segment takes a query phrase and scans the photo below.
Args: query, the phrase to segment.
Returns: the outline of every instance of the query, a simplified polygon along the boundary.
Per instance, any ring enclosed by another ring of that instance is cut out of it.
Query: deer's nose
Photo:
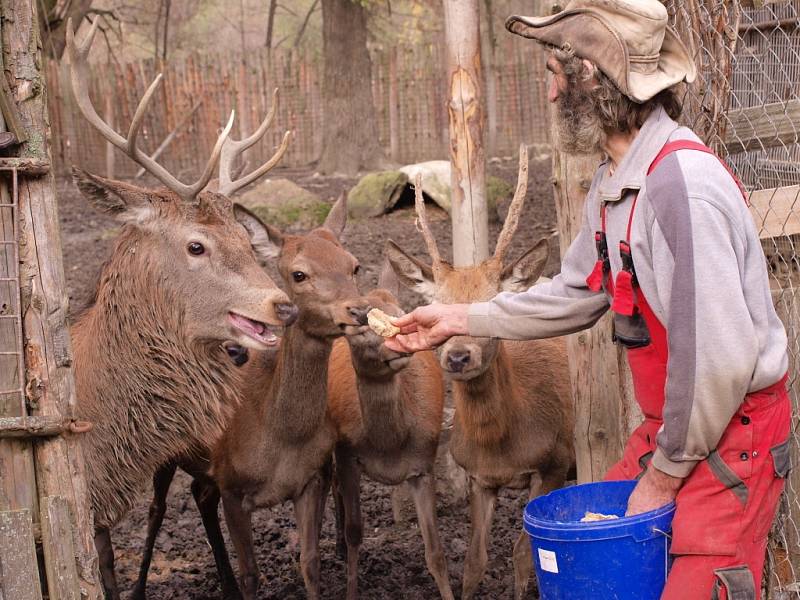
[[[228,355],[236,366],[242,366],[248,361],[249,357],[248,350],[244,347],[240,345],[232,343],[224,343],[223,347]]]
[[[450,352],[447,356],[447,365],[449,370],[453,372],[459,373],[463,371],[469,363],[471,358],[470,350],[458,350]]]
[[[349,315],[360,325],[367,325],[368,323],[367,314],[371,308],[368,306],[351,306],[347,309]]]
[[[275,305],[275,312],[279,320],[286,326],[293,324],[297,319],[299,311],[298,307],[296,305],[289,303],[281,303]]]

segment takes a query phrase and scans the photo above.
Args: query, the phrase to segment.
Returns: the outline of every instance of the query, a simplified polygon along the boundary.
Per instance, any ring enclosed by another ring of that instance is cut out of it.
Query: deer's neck
[[[79,416],[94,422],[94,430],[82,437],[87,458],[91,492],[98,523],[113,524],[127,509],[157,467],[171,458],[218,437],[238,399],[238,374],[217,345],[211,342],[189,342],[186,334],[185,317],[179,298],[172,297],[145,265],[136,265],[134,252],[122,257],[122,264],[113,261],[104,270],[95,303],[72,328],[75,373]]]
[[[295,443],[309,438],[321,427],[326,416],[327,402],[327,383],[328,363],[333,344],[332,340],[313,337],[304,332],[300,326],[296,325],[288,328],[282,342],[275,375],[271,389],[271,401],[267,405],[267,420],[273,424],[276,434]]]
[[[361,375],[356,367],[356,379],[365,437],[373,447],[387,450],[402,445],[408,434],[408,411],[404,409],[403,390],[399,375],[382,378],[372,378]]]
[[[467,381],[453,381],[453,394],[457,422],[464,436],[481,445],[490,446],[500,444],[507,436],[513,422],[516,406],[512,381],[511,365],[501,342],[493,362],[482,375]]]

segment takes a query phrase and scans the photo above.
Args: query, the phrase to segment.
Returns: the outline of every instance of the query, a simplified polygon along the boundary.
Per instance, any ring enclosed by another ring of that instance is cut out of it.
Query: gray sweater
[[[649,117],[617,170],[610,176],[607,161],[600,165],[587,196],[582,228],[564,256],[561,274],[522,293],[501,293],[490,301],[471,305],[469,313],[469,335],[513,339],[533,339],[563,335],[591,327],[609,308],[610,300],[604,292],[591,292],[584,283],[597,258],[593,232],[600,230],[600,202],[607,203],[607,232],[613,278],[622,267],[617,244],[624,237],[633,198],[639,193],[630,237],[638,284],[656,316],[667,329],[669,353],[663,425],[659,433],[653,463],[657,469],[677,477],[686,477],[715,447],[746,394],[775,384],[788,369],[787,337],[772,304],[766,262],[754,223],[737,185],[715,156],[692,150],[680,150],[664,158],[655,171],[646,177],[647,169],[666,142],[681,139],[699,140],[690,130],[679,126],[660,108]]]

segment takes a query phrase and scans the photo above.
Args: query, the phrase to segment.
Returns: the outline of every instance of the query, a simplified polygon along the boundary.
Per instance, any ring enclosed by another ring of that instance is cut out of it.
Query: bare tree
[[[92,0],[39,0],[39,21],[44,50],[50,57],[60,59],[64,51],[66,43],[66,24],[68,19],[72,18],[74,23],[81,23],[91,11]]]
[[[371,62],[367,46],[367,11],[360,0],[322,0],[324,67],[323,110],[324,117],[323,148],[319,164],[320,172],[355,174],[358,170],[379,167],[384,161],[384,155],[378,141],[377,123],[371,90]]]
[[[277,4],[277,0],[269,0],[268,16],[267,25],[267,29],[265,39],[265,46],[268,50],[272,48],[272,43],[274,27],[274,21]]]

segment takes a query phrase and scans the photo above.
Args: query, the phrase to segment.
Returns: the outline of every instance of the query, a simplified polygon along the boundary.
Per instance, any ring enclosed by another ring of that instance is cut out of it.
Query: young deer
[[[223,344],[231,341],[247,348],[266,349],[278,343],[276,332],[296,319],[297,309],[261,268],[258,260],[267,260],[262,243],[268,232],[256,217],[232,204],[227,196],[242,183],[226,181],[220,193],[202,192],[215,166],[233,121],[222,131],[202,177],[192,185],[182,184],[137,147],[136,141],[145,111],[160,78],[151,85],[136,111],[126,139],[99,118],[89,99],[87,56],[97,29],[97,20],[84,44],[76,46],[70,22],[67,31],[72,85],[78,106],[86,119],[109,141],[163,182],[164,188],[148,190],[75,170],[77,186],[97,208],[119,218],[124,224],[112,255],[103,268],[94,303],[71,329],[79,415],[95,424],[83,440],[103,583],[110,598],[118,598],[109,528],[123,516],[155,470],[170,459],[218,437],[239,398],[240,375],[225,353]]]
[[[470,485],[471,538],[465,562],[462,598],[472,598],[486,570],[488,535],[499,488],[526,489],[531,498],[562,486],[574,460],[573,437],[573,413],[565,345],[562,339],[517,342],[456,336],[444,344],[439,352],[441,366],[453,382],[453,394],[456,412],[450,448],[455,461],[466,470]],[[442,260],[428,224],[421,194],[417,194],[416,207],[422,232],[434,263],[429,266],[408,255],[390,240],[387,246],[388,259],[402,282],[431,301],[447,303],[485,301],[502,291],[526,290],[540,275],[548,257],[548,243],[541,240],[513,264],[504,265],[505,255],[519,220],[527,185],[527,154],[523,146],[520,152],[520,168],[518,185],[493,257],[479,265],[456,268]],[[523,531],[514,546],[515,598],[523,598],[532,567],[529,542]]]
[[[382,339],[367,327],[361,333],[336,342],[331,359],[328,380],[328,406],[337,431],[338,439],[335,454],[337,517],[343,517],[347,556],[347,599],[357,599],[357,562],[363,527],[360,509],[360,478],[362,473],[381,483],[394,486],[407,482],[412,494],[425,547],[426,562],[443,599],[453,599],[446,563],[436,523],[434,465],[443,412],[444,390],[441,371],[433,354],[427,351],[410,357],[398,354],[385,347]],[[384,268],[378,288],[367,296],[371,306],[395,316],[402,314],[397,301],[397,280],[390,268]]]

